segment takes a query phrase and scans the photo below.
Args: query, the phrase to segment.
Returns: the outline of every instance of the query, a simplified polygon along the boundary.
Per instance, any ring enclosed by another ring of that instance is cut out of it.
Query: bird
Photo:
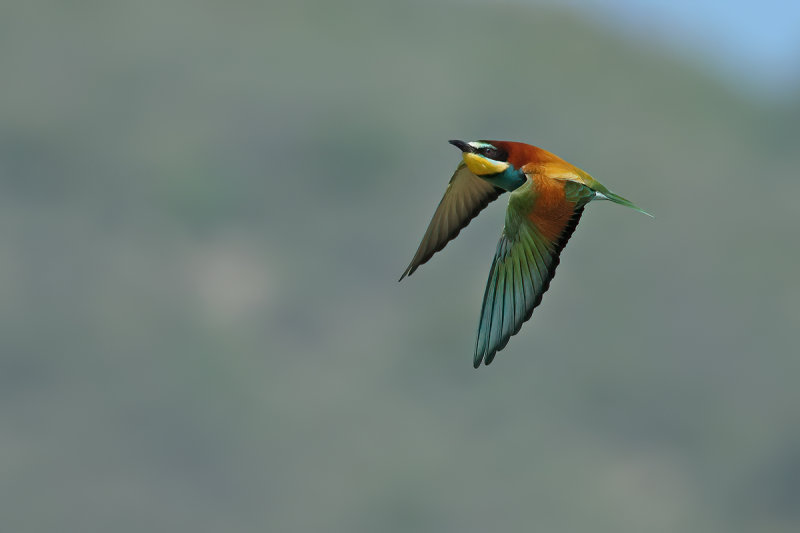
[[[606,200],[631,208],[648,216],[653,217],[629,200],[612,192],[586,172],[542,148],[521,142],[483,140],[473,141],[449,140],[450,144],[461,150],[462,159],[454,173],[413,258],[399,280],[411,275],[437,252],[441,250],[490,203],[506,192],[509,196],[504,225],[490,269],[479,317],[473,362],[474,368],[491,364],[497,354],[521,328],[541,301],[553,278],[563,249],[575,230],[586,205],[593,200]]]

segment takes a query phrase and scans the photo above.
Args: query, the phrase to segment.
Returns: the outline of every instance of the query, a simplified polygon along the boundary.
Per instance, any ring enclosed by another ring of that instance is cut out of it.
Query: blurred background
[[[797,238],[800,152],[800,8],[793,2],[514,2],[232,1],[146,0],[119,2],[4,1],[0,32],[0,530],[18,532],[419,531],[800,532],[800,349],[800,249]],[[473,370],[470,360],[484,284],[503,221],[505,199],[494,203],[431,262],[398,285],[459,158],[451,138],[522,140],[555,152],[657,216],[654,220],[607,202],[590,205],[563,256],[557,276],[532,319],[488,368]]]

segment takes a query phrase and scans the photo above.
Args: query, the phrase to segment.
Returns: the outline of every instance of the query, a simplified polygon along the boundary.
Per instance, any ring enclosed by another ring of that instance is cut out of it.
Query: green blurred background
[[[361,0],[287,2],[140,0],[134,2],[48,1],[3,3],[0,32],[0,530],[12,532],[427,531],[800,532],[800,410],[798,193],[800,88],[758,85],[758,70],[716,68],[725,61],[667,46],[647,30],[623,31],[609,11],[528,3],[376,2]],[[589,206],[540,309],[490,367],[473,371],[471,358],[481,296],[504,215],[505,198],[493,205],[428,265],[398,284],[459,157],[450,138],[521,140],[552,150],[656,215],[655,220],[604,202]]]

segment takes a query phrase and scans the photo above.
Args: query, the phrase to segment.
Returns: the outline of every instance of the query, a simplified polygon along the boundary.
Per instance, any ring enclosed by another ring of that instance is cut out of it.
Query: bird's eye
[[[496,161],[506,161],[508,156],[505,151],[492,146],[486,146],[488,147],[483,147],[478,151],[483,156]]]

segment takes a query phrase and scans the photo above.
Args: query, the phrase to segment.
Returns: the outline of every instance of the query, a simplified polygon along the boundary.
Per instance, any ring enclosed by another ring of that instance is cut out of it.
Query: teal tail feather
[[[605,191],[599,194],[613,202],[633,209],[650,217],[654,219],[653,215],[645,211],[637,206],[632,202],[623,197],[609,191]]]

